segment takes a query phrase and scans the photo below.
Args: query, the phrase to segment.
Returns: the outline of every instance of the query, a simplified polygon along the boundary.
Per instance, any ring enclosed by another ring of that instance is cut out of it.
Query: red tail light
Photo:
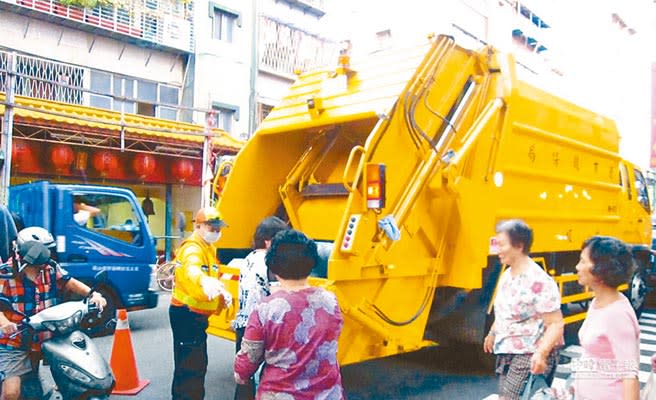
[[[385,189],[385,164],[366,164],[366,189],[367,207],[370,209],[381,209],[385,207],[385,200],[386,196]]]

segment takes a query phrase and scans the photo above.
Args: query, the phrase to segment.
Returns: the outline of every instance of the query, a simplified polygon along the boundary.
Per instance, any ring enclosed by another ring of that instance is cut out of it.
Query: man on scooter
[[[15,309],[31,316],[56,304],[58,292],[63,291],[85,296],[92,290],[87,285],[73,278],[55,262],[51,259],[50,249],[44,244],[53,238],[46,229],[31,227],[19,232],[15,254],[9,261],[13,266],[13,276],[9,278],[0,278],[0,294],[12,300]],[[50,332],[44,332],[34,336],[21,332],[12,337],[17,331],[20,318],[17,314],[0,314],[0,374],[3,378],[1,400],[16,400],[21,398],[21,381],[25,392],[22,399],[40,399],[43,395],[38,374],[40,344],[51,336]],[[94,292],[89,301],[94,304],[101,310],[106,305],[106,301],[99,292]],[[21,240],[23,231],[28,230],[31,240]]]

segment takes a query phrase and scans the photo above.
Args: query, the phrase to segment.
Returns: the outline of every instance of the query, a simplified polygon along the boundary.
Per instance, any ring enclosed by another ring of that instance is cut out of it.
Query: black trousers
[[[251,377],[246,385],[237,384],[235,390],[234,400],[250,400],[255,399],[255,384],[254,379],[255,378]],[[236,353],[238,353],[241,348],[241,345],[245,331],[245,328],[238,328],[234,331],[236,332],[236,339],[235,343],[236,347]]]
[[[173,400],[203,400],[205,393],[204,384],[208,361],[207,350],[207,337],[206,330],[208,326],[208,316],[190,311],[186,306],[182,307],[171,305],[169,309],[169,315],[173,338],[174,371],[171,394]]]

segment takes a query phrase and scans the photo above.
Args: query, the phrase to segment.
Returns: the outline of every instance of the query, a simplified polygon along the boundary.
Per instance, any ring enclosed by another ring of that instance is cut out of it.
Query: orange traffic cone
[[[118,395],[135,395],[149,384],[149,380],[140,380],[137,369],[135,357],[131,340],[131,337],[126,309],[119,309],[117,312],[117,320],[110,361],[111,368],[116,379],[116,383],[112,393]]]

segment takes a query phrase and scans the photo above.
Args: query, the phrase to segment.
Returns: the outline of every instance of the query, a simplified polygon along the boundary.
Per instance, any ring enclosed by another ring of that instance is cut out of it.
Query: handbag
[[[553,396],[551,396],[548,385],[544,376],[540,375],[529,374],[528,380],[524,389],[522,393],[521,400],[542,400],[553,399]]]
[[[573,386],[574,382],[574,377],[570,374],[563,387],[549,387],[544,376],[531,374],[522,394],[521,400],[570,400],[574,399],[574,390]],[[656,400],[656,396],[654,399],[645,399],[648,400]]]
[[[641,391],[640,396],[640,400],[656,400],[656,378],[653,370],[650,374],[648,379],[644,387]]]

